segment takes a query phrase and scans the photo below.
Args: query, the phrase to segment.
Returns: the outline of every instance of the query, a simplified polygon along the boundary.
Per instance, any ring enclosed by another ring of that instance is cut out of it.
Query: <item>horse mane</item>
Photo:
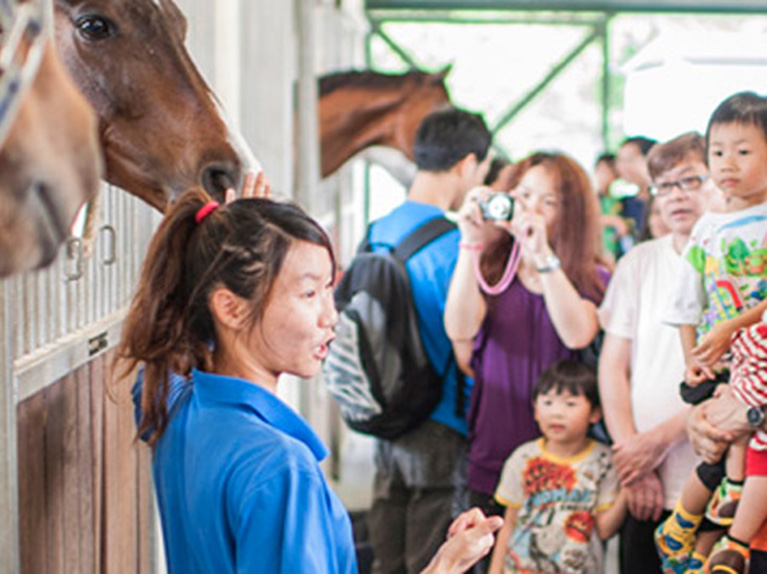
[[[396,89],[401,87],[404,80],[411,77],[416,78],[420,81],[426,78],[431,77],[436,79],[439,76],[418,70],[413,70],[400,74],[388,74],[366,70],[362,71],[358,70],[352,70],[329,74],[321,77],[319,80],[319,96],[322,97],[342,87],[379,88],[385,88]]]

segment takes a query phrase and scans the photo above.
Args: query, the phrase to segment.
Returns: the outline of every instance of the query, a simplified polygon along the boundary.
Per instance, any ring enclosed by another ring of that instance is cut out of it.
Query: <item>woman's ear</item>
[[[215,321],[221,325],[233,330],[240,330],[245,327],[247,321],[250,315],[250,308],[246,301],[228,289],[224,288],[219,288],[214,290],[210,298],[210,307],[211,313]]]

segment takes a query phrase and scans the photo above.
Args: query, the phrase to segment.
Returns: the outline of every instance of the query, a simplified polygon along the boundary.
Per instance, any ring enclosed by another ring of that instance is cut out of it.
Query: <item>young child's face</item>
[[[534,405],[535,418],[543,435],[547,440],[564,444],[574,443],[584,439],[591,424],[597,422],[600,418],[600,410],[593,407],[583,394],[575,395],[564,389],[560,394],[555,388],[548,392],[537,396]]]
[[[761,129],[755,125],[739,123],[713,124],[710,129],[708,158],[710,173],[717,186],[723,193],[729,205],[733,200],[737,209],[764,202],[767,198],[767,141]]]

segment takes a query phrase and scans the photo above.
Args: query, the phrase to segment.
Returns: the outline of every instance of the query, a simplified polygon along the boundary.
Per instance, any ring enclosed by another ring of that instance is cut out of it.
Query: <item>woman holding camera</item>
[[[519,163],[515,186],[510,193],[513,203],[508,217],[489,188],[478,188],[469,193],[460,211],[461,249],[446,303],[445,324],[461,368],[476,378],[469,413],[469,459],[468,480],[470,502],[494,514],[503,512],[492,500],[504,460],[517,446],[539,435],[532,409],[532,387],[542,371],[557,360],[578,358],[579,350],[589,346],[599,330],[596,311],[609,276],[599,257],[599,210],[587,174],[571,157],[558,153],[536,153]]]

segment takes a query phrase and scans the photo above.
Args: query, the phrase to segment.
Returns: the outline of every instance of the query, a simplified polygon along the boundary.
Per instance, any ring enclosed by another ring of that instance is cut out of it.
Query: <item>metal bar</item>
[[[496,134],[527,106],[557,78],[581,53],[586,48],[598,37],[598,30],[593,30],[586,38],[577,45],[574,49],[555,65],[543,79],[529,92],[525,95],[506,112],[498,121],[492,129],[492,133]]]
[[[380,26],[373,24],[371,27],[371,33],[376,35],[384,41],[396,55],[400,57],[409,67],[416,69],[422,69],[415,61],[409,53],[384,32]]]
[[[0,365],[0,555],[9,572],[20,572],[20,548],[18,530],[19,523],[16,418],[16,389],[13,376],[14,335],[12,331],[15,324],[16,304],[14,289],[16,282],[6,280],[0,286],[0,350],[1,356]]]
[[[319,142],[317,110],[317,83],[314,64],[316,41],[314,0],[295,0],[296,14],[299,32],[298,53],[297,111],[298,125],[298,171],[294,198],[311,213],[312,209],[311,202],[313,191],[317,189],[320,177],[319,160]]]
[[[370,12],[368,16],[371,25],[386,23],[408,23],[482,25],[536,25],[593,26],[599,23],[602,19],[596,19],[590,14],[581,13],[559,14],[552,12],[533,12],[523,15],[515,13],[512,17],[502,12],[491,12],[471,11],[453,12],[429,11],[427,12],[396,12],[392,13],[382,12]]]
[[[612,15],[606,14],[604,20],[598,29],[601,36],[602,46],[602,75],[601,82],[602,86],[601,101],[601,127],[603,150],[609,149],[610,139],[609,113],[610,107],[610,45],[609,26]]]
[[[512,10],[586,12],[618,12],[622,13],[635,12],[670,13],[739,13],[744,14],[763,13],[767,7],[763,0],[662,0],[454,0],[366,0],[365,7],[368,11],[413,10],[423,11],[434,10]]]

